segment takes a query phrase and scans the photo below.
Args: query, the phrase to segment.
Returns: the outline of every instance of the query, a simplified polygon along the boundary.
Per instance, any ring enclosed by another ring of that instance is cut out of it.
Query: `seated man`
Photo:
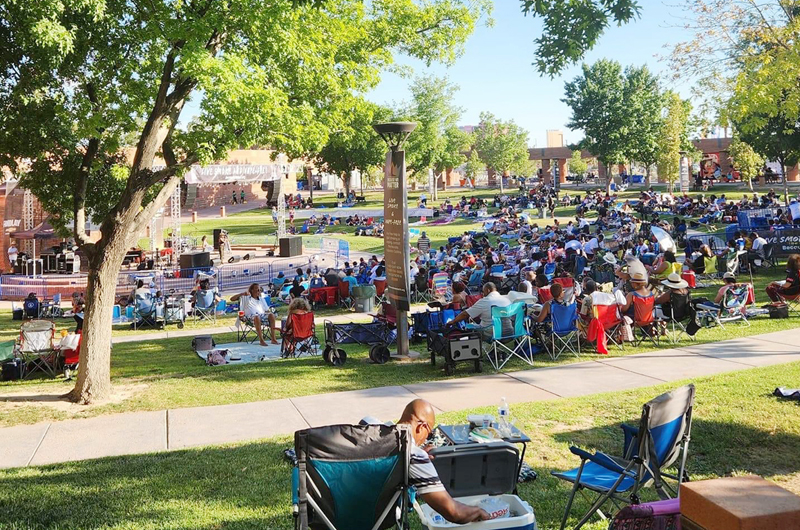
[[[495,284],[491,282],[487,282],[483,287],[482,291],[483,297],[477,301],[469,308],[458,314],[447,326],[449,329],[455,326],[460,322],[471,319],[480,323],[484,340],[489,341],[492,337],[492,307],[508,307],[511,303],[509,298],[502,295],[498,292]]]
[[[268,323],[272,344],[278,344],[275,338],[275,315],[268,311],[267,297],[263,296],[263,291],[258,283],[252,283],[247,292],[234,295],[231,298],[232,303],[243,299],[241,309],[246,317],[252,319],[257,336],[262,346],[267,346],[263,333],[263,320],[266,319]]]
[[[461,524],[477,521],[485,521],[490,519],[489,513],[478,507],[466,505],[454,500],[445,489],[427,452],[421,448],[431,433],[435,424],[435,413],[431,404],[421,399],[416,399],[406,406],[398,424],[410,426],[413,440],[409,470],[409,484],[415,488],[418,495],[432,508],[450,522]]]

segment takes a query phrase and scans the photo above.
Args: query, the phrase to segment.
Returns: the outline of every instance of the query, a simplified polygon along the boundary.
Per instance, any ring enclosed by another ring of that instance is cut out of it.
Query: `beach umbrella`
[[[669,233],[663,229],[656,226],[651,226],[651,232],[656,239],[662,251],[670,250],[674,252],[678,250],[673,239]]]

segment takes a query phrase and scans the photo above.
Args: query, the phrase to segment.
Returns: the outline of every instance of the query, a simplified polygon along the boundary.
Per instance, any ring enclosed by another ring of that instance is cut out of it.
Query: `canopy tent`
[[[33,240],[33,248],[32,257],[35,262],[36,255],[36,240],[42,240],[58,238],[52,225],[46,220],[30,230],[21,231],[13,233],[13,237],[18,240]],[[33,277],[36,278],[36,267],[34,264],[33,271]]]

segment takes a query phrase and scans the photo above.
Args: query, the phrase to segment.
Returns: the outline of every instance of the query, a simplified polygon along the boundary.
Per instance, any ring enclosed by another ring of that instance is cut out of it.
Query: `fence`
[[[135,288],[140,279],[153,288],[164,292],[189,293],[199,280],[207,276],[220,291],[228,292],[238,289],[244,289],[253,283],[269,284],[281,271],[285,276],[293,277],[297,268],[319,270],[337,266],[349,258],[349,243],[333,238],[309,238],[309,242],[304,238],[307,250],[315,253],[310,256],[305,255],[292,258],[279,258],[269,263],[245,261],[220,266],[191,269],[141,271],[123,271],[118,274],[116,289],[117,298],[129,295]],[[5,275],[0,277],[0,299],[9,300],[21,300],[33,291],[38,298],[50,298],[59,293],[66,300],[75,292],[86,293],[87,277],[55,276],[44,278],[35,278]]]

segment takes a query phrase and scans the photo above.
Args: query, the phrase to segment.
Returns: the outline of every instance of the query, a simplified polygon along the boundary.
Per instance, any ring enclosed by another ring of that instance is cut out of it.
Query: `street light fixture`
[[[386,157],[384,185],[384,255],[386,263],[387,297],[397,312],[397,356],[406,357],[409,351],[407,313],[410,309],[409,262],[410,264],[407,204],[408,200],[407,193],[405,154],[401,147],[418,124],[411,122],[391,122],[375,124],[373,128],[387,144],[389,150]]]

